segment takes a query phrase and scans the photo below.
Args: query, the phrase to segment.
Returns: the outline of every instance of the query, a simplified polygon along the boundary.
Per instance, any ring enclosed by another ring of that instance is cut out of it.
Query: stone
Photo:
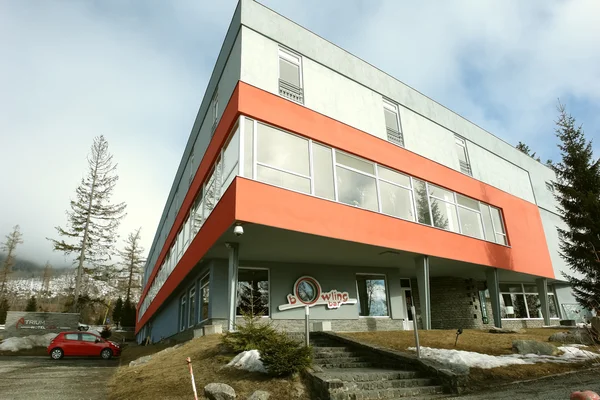
[[[590,333],[586,331],[582,330],[575,330],[567,332],[559,332],[552,335],[547,339],[551,342],[554,342],[566,344],[577,344],[590,345],[594,344],[594,340]]]
[[[313,324],[313,327],[314,331],[330,331],[332,330],[331,325],[331,321],[318,321]]]
[[[234,389],[230,386],[226,384],[220,383],[210,383],[204,387],[204,395],[210,400],[231,400],[236,398],[236,394]]]
[[[154,356],[150,355],[146,355],[148,356],[144,356],[132,361],[129,363],[129,367],[131,367],[145,364],[149,362],[152,358]]]
[[[269,392],[260,390],[256,390],[249,398],[248,396],[248,400],[267,400],[269,399],[271,395]]]
[[[519,354],[529,354],[544,355],[548,356],[557,355],[559,352],[556,346],[555,346],[550,343],[541,342],[533,340],[515,340],[512,344],[513,351]]]
[[[203,331],[204,335],[211,335],[218,334],[222,334],[222,325],[206,325],[203,327]]]
[[[521,329],[501,328],[494,327],[489,329],[489,333],[504,334],[518,334],[523,333],[523,330]]]

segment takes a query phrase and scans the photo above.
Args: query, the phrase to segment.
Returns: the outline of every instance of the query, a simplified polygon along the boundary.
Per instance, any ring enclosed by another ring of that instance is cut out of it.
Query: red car
[[[57,360],[67,356],[99,356],[104,359],[109,359],[114,356],[120,356],[121,350],[118,344],[104,339],[97,335],[91,333],[73,331],[75,332],[63,332],[58,334],[51,342],[47,349],[48,353],[52,359]]]

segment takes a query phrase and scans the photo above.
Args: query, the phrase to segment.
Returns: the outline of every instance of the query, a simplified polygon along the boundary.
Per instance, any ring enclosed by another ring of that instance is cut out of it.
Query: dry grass
[[[210,382],[225,383],[234,388],[239,398],[245,398],[258,389],[271,392],[273,399],[292,399],[305,400],[309,399],[308,393],[299,378],[274,379],[263,374],[246,372],[228,368],[221,369],[234,355],[226,352],[220,344],[221,336],[216,335],[194,339],[171,351],[154,357],[148,364],[132,367],[127,366],[129,360],[160,350],[166,346],[129,347],[124,350],[121,365],[113,376],[109,384],[110,393],[109,398],[114,400],[139,399],[179,399],[192,397],[191,381],[185,357],[191,357],[196,385],[200,398],[202,398],[203,387]]]
[[[454,345],[456,337],[456,330],[441,330],[419,331],[419,337],[421,346],[434,348],[462,350],[494,355],[512,354],[512,340],[534,340],[546,342],[551,335],[557,332],[563,332],[565,329],[543,329],[527,329],[518,334],[493,334],[483,330],[466,329],[459,337],[456,347]],[[404,351],[408,348],[415,346],[414,333],[410,331],[380,331],[374,332],[345,333],[345,336],[395,350]]]

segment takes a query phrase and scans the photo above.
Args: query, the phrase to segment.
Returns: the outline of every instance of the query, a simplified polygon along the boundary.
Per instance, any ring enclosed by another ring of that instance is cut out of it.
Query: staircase
[[[313,335],[310,340],[314,350],[314,369],[313,376],[321,382],[321,386],[326,389],[331,400],[355,400],[416,398],[429,399],[440,398],[445,389],[434,379],[408,365],[401,365],[397,362],[390,361],[347,343],[342,343],[328,336]]]

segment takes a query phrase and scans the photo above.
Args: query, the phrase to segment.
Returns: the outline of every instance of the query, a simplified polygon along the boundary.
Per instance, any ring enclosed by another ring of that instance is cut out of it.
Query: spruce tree
[[[51,239],[55,250],[63,252],[67,255],[76,255],[77,272],[72,309],[75,312],[79,304],[79,297],[81,292],[83,272],[101,279],[109,278],[108,270],[110,266],[108,263],[115,252],[114,247],[117,237],[117,229],[121,220],[125,215],[126,203],[111,204],[111,199],[118,177],[116,170],[117,165],[113,161],[113,156],[109,153],[107,140],[103,136],[95,137],[88,158],[88,171],[76,190],[76,200],[71,200],[70,208],[67,212],[68,221],[67,228],[56,227],[58,235],[67,239]]]
[[[117,326],[121,323],[123,310],[123,301],[121,297],[119,297],[116,302],[112,313],[113,321]]]
[[[29,312],[33,312],[37,311],[37,301],[35,296],[31,296],[27,303],[25,310],[25,311]]]
[[[137,291],[141,289],[140,284],[140,277],[145,260],[143,256],[144,250],[140,243],[141,238],[140,233],[141,227],[134,232],[129,234],[123,250],[119,252],[122,258],[123,263],[126,269],[126,300],[131,299],[132,291],[133,290]]]
[[[12,271],[12,267],[15,263],[15,253],[17,245],[23,243],[22,236],[19,225],[15,225],[12,232],[6,236],[6,241],[0,244],[0,249],[7,253],[6,257],[3,261],[0,267],[0,296],[3,296],[6,288],[8,277]]]
[[[574,274],[564,274],[572,288],[576,299],[584,308],[600,310],[600,161],[593,159],[592,142],[586,140],[582,127],[575,125],[575,119],[568,113],[563,105],[559,105],[559,117],[557,122],[556,135],[560,139],[561,163],[552,165],[557,177],[555,185],[555,195],[559,204],[558,211],[566,225],[566,229],[558,229],[561,255]]]
[[[533,152],[529,147],[529,146],[524,143],[520,141],[519,142],[515,147],[522,152],[527,155],[539,162],[541,162],[540,158],[538,155],[536,158],[536,152]]]

